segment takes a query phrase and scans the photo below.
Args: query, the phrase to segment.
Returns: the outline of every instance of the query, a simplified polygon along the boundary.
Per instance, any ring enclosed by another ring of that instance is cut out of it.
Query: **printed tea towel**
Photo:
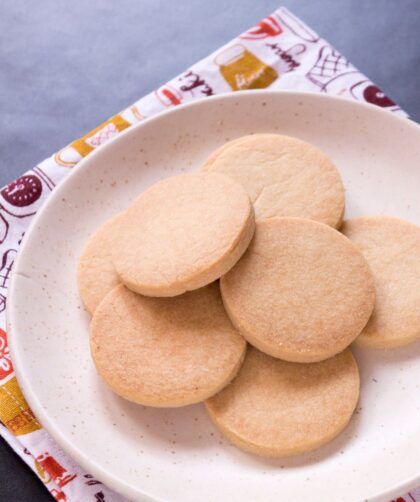
[[[97,501],[120,502],[124,500],[87,473],[62,451],[34,416],[18,386],[8,350],[5,317],[8,281],[20,242],[33,217],[54,188],[89,153],[131,125],[166,109],[180,104],[218,94],[240,90],[265,88],[302,90],[342,96],[375,104],[392,112],[406,115],[399,107],[330,45],[285,8],[280,9],[226,45],[159,88],[53,155],[2,189],[0,195],[0,434],[39,477],[56,500],[79,502]],[[398,498],[398,502],[420,502],[420,488]]]

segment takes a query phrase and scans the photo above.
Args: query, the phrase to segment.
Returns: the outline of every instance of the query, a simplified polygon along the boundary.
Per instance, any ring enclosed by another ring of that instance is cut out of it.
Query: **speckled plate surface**
[[[172,110],[133,127],[88,156],[52,194],[27,233],[14,269],[8,306],[8,318],[11,352],[18,379],[29,403],[44,426],[73,458],[111,487],[135,501],[269,501],[274,500],[308,502],[386,501],[420,482],[420,343],[394,351],[357,350],[355,354],[361,369],[362,385],[360,405],[348,428],[335,441],[315,452],[290,459],[268,460],[246,454],[229,445],[209,421],[201,404],[173,410],[147,408],[129,403],[115,396],[99,379],[89,356],[88,335],[89,317],[82,307],[76,288],[75,271],[78,256],[87,237],[106,219],[125,208],[134,197],[155,181],[169,175],[197,168],[210,152],[226,140],[253,132],[277,132],[293,135],[316,144],[331,156],[341,171],[347,191],[347,216],[384,213],[399,216],[420,224],[418,191],[420,184],[420,127],[377,108],[326,96],[287,92],[247,91],[208,99]]]

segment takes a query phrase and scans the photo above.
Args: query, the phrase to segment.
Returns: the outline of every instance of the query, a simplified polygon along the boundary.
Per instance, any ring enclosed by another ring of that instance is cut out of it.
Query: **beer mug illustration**
[[[250,51],[243,46],[238,44],[228,48],[217,55],[214,62],[220,67],[220,71],[223,77],[233,90],[239,90],[265,88],[272,84],[278,77],[276,70],[262,61]]]
[[[81,138],[75,141],[55,154],[54,158],[57,163],[58,164],[65,167],[71,167],[78,163],[82,158],[86,156],[97,147],[131,125],[121,114],[117,114]]]

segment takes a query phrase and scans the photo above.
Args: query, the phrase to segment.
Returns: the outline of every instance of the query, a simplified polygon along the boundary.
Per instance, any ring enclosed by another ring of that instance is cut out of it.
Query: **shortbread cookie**
[[[328,226],[314,221],[297,218],[272,218],[257,222],[255,236],[246,253],[233,269],[221,279],[222,296],[227,311],[234,325],[249,342],[267,354],[292,362],[315,362],[331,357],[344,349],[358,336],[368,320],[374,306],[375,294],[373,278],[368,265],[361,252],[342,234]]]
[[[217,173],[202,173],[185,174],[165,179],[154,185],[136,199],[124,214],[114,244],[114,264],[121,281],[133,291],[150,296],[175,296],[189,290],[194,290],[212,282],[228,271],[237,261],[247,248],[255,229],[254,213],[250,199],[243,187],[227,176]]]
[[[108,385],[119,395],[131,401],[145,405],[160,407],[177,407],[201,401],[221,390],[237,373],[245,355],[246,343],[230,322],[224,310],[217,282],[207,287],[172,298],[154,298],[141,296],[120,285],[108,294],[96,309],[92,320],[90,333],[91,351],[98,372]]]
[[[360,250],[367,260],[373,273],[377,292],[375,307],[371,318],[356,341],[358,344],[378,348],[389,348],[405,345],[420,338],[420,227],[397,218],[382,216],[375,217],[362,217],[347,221],[343,225],[343,232]]]
[[[313,450],[330,441],[346,427],[358,402],[360,384],[357,363],[348,349],[332,358],[321,362],[310,364],[290,363],[273,358],[249,346],[244,363],[237,376],[229,386],[205,402],[207,411],[214,423],[235,446],[258,455],[270,457],[280,457],[293,455]]]
[[[280,216],[297,217],[312,219],[334,227],[339,227],[344,213],[345,198],[341,177],[331,160],[317,148],[310,144],[295,138],[274,134],[256,134],[236,139],[224,145],[213,153],[203,165],[203,170],[227,174],[244,186],[248,192],[254,205],[257,219]]]
[[[121,218],[121,214],[114,217],[102,225],[89,239],[80,257],[77,272],[77,281],[79,293],[84,304],[88,311],[92,314],[102,299],[116,286],[120,283],[111,258],[111,251],[116,232]]]

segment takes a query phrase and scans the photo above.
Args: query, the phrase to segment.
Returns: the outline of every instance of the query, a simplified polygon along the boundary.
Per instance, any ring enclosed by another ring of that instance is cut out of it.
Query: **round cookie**
[[[201,172],[181,175],[165,179],[154,185],[136,199],[124,214],[114,244],[114,264],[121,281],[133,291],[150,296],[173,296],[202,287],[216,280],[233,266],[245,251],[254,233],[255,222],[252,204],[245,190],[237,183],[227,176],[216,173]]]
[[[356,341],[358,344],[375,348],[389,348],[405,345],[420,338],[420,228],[413,224],[394,217],[377,216],[375,217],[362,217],[344,222],[342,231],[360,250],[368,262],[373,273],[377,292],[375,308],[369,321]]]
[[[206,410],[214,423],[234,445],[244,450],[258,455],[270,457],[280,457],[293,455],[313,450],[332,440],[345,428],[350,419],[358,401],[360,384],[358,368],[356,362],[348,349],[332,358],[321,362],[310,364],[290,363],[273,358],[249,346],[244,363],[234,381],[222,391],[205,402]]]
[[[256,219],[275,217],[298,217],[312,219],[334,227],[339,227],[344,213],[345,199],[343,184],[340,175],[331,160],[315,146],[295,138],[276,134],[256,134],[238,138],[224,145],[210,155],[201,169],[207,171],[223,173],[230,176],[244,186],[248,192],[254,205]]]
[[[368,320],[373,308],[375,299],[374,281],[368,265],[361,252],[342,234],[328,226],[314,221],[297,218],[272,218],[257,222],[255,236],[249,248],[237,265],[221,279],[220,284],[225,307],[234,325],[249,342],[267,354],[292,362],[317,362],[332,356],[343,350],[358,336]]]
[[[207,287],[172,298],[154,298],[141,296],[120,285],[108,294],[96,309],[91,323],[90,336],[91,353],[98,372],[114,392],[128,400],[148,406],[165,407],[176,407],[199,402],[218,392],[231,381],[241,366],[246,350],[246,343],[230,322],[224,310],[217,282]]]
[[[88,311],[92,314],[105,295],[120,283],[119,279],[114,267],[111,256],[112,245],[122,215],[118,214],[103,224],[89,239],[80,257],[77,272],[77,282],[79,293],[84,304]]]

